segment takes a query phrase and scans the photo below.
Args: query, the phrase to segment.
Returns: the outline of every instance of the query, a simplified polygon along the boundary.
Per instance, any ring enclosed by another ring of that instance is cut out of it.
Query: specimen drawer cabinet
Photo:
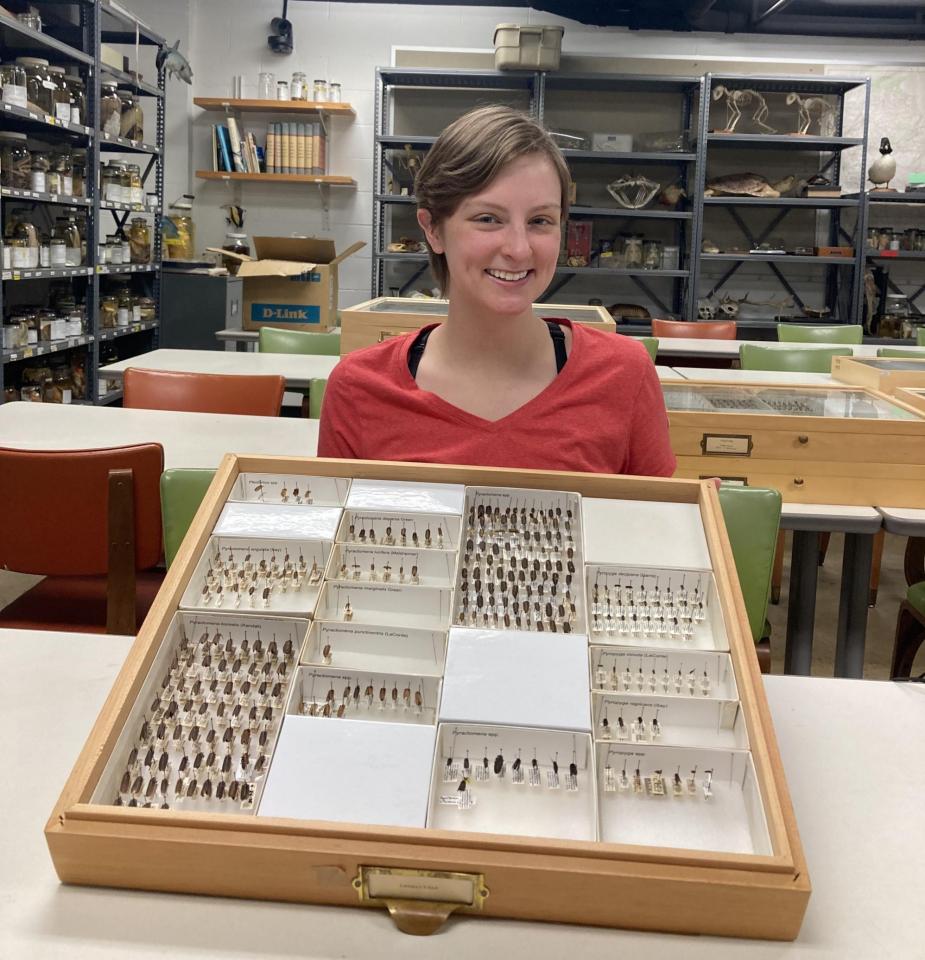
[[[776,487],[788,502],[925,507],[925,415],[910,403],[862,386],[798,387],[741,383],[731,385],[692,381],[681,384],[665,383],[662,387],[669,416],[671,442],[678,461],[677,476],[696,478],[715,477],[748,485]]]
[[[810,894],[810,883],[715,488],[708,482],[437,465],[228,455],[219,469],[47,824],[46,839],[60,879],[71,883],[335,905],[387,907],[402,931],[432,933],[452,913],[556,921],[649,930],[776,939],[796,938]]]

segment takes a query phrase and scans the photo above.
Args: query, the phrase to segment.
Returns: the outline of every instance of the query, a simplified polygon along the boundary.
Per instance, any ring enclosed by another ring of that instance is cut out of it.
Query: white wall
[[[323,215],[318,188],[243,184],[236,188],[193,179],[199,247],[220,244],[226,228],[221,204],[239,201],[248,211],[245,229],[250,235],[302,233],[334,236],[340,249],[356,240],[371,241],[374,67],[393,63],[394,48],[446,48],[491,49],[494,26],[502,22],[562,23],[565,27],[563,54],[617,58],[634,70],[633,60],[653,57],[678,61],[673,72],[699,73],[711,69],[756,73],[777,63],[794,64],[793,72],[865,74],[864,64],[920,66],[923,61],[923,43],[891,41],[646,32],[588,26],[522,8],[335,3],[291,0],[288,14],[294,25],[295,53],[285,58],[270,53],[266,43],[270,19],[281,12],[281,0],[133,0],[136,12],[188,51],[194,72],[193,94],[201,96],[230,96],[233,74],[244,74],[253,94],[259,71],[268,70],[285,79],[295,70],[342,83],[344,99],[355,105],[356,121],[334,120],[329,170],[356,178],[357,190],[331,190],[329,218]],[[217,118],[185,103],[177,80],[168,81],[168,198],[185,191],[187,171],[209,166],[209,124]],[[895,71],[886,70],[893,94],[876,95],[871,134],[889,136],[898,152],[908,144],[921,147],[917,110],[895,91]],[[341,305],[366,299],[370,294],[371,263],[369,246],[349,260],[341,269]]]

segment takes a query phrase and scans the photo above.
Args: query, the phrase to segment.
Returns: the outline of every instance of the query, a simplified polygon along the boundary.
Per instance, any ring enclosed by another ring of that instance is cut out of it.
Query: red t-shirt
[[[434,394],[419,388],[408,370],[408,353],[417,331],[349,354],[333,370],[326,385],[317,455],[328,457],[427,462],[601,473],[671,476],[676,464],[669,442],[668,420],[658,377],[644,346],[633,339],[560,320],[572,328],[572,344],[567,362],[553,381],[533,399],[494,423],[463,411]]]

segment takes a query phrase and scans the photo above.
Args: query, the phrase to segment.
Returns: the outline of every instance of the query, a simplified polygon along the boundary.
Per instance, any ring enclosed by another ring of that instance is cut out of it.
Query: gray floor
[[[869,613],[865,667],[865,678],[888,679],[897,611],[907,589],[903,573],[903,555],[906,539],[887,535],[885,543],[880,587],[876,605]],[[824,566],[819,569],[814,644],[813,675],[832,676],[833,671],[843,538],[833,534]],[[782,594],[779,605],[769,605],[768,618],[772,624],[771,643],[773,673],[783,673],[784,644],[786,632],[787,590],[789,571],[789,543],[788,539]],[[41,578],[0,571],[0,609],[28,589]]]

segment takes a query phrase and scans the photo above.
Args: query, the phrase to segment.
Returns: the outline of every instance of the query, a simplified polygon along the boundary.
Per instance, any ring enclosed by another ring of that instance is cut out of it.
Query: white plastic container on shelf
[[[564,31],[563,26],[547,25],[525,25],[507,23],[496,25],[494,36],[495,58],[495,67],[499,70],[558,70],[560,63],[562,38]]]

